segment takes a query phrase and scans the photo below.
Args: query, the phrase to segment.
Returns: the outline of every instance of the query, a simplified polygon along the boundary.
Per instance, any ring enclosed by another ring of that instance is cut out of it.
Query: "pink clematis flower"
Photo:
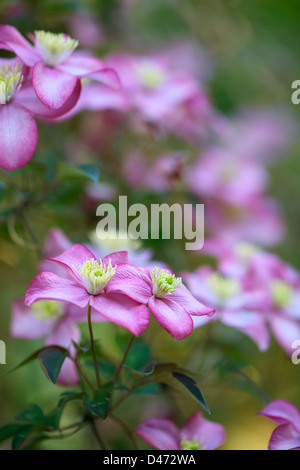
[[[278,423],[280,425],[273,431],[268,448],[270,450],[300,450],[300,413],[296,406],[285,400],[275,400],[267,405],[259,414],[264,416]]]
[[[250,337],[257,345],[260,350],[264,351],[268,348],[270,340],[269,332],[266,323],[266,316],[256,308],[261,305],[262,301],[265,297],[263,293],[259,290],[250,292],[246,291],[240,279],[228,276],[223,276],[209,267],[203,266],[193,273],[186,273],[184,277],[190,290],[201,302],[208,303],[216,309],[217,313],[211,319],[206,317],[193,319],[195,327],[199,327],[208,322],[218,320],[224,324],[240,331]]]
[[[43,301],[38,302],[31,307],[27,307],[24,303],[24,299],[19,299],[13,302],[12,309],[11,336],[16,338],[35,339],[45,337],[44,346],[50,346],[54,345],[63,347],[69,349],[71,356],[75,356],[75,348],[72,341],[79,342],[81,335],[80,330],[75,323],[86,321],[86,312],[84,309],[72,308],[72,306],[64,303]],[[61,385],[70,386],[78,383],[79,379],[74,362],[70,358],[66,358],[60,372],[57,383]]]
[[[137,268],[127,264],[121,265],[108,287],[108,291],[116,291],[126,293],[134,300],[147,305],[161,326],[177,340],[182,339],[190,335],[193,330],[193,323],[192,316],[212,315],[214,311],[196,300],[182,283],[181,278],[176,277],[167,270],[156,267],[152,269],[148,268]]]
[[[154,447],[160,450],[213,450],[222,445],[226,437],[225,431],[222,425],[205,419],[200,412],[197,412],[186,421],[181,430],[171,421],[167,419],[155,418],[147,420],[140,424],[134,431],[144,440]]]
[[[35,45],[32,45],[13,27],[9,25],[0,25],[0,40],[2,47],[6,47],[13,51],[28,67],[32,68],[32,82],[35,92],[42,103],[46,106],[53,109],[58,109],[62,107],[73,94],[81,78],[87,76],[113,86],[119,86],[119,81],[117,75],[112,69],[108,69],[100,60],[85,53],[75,51],[78,45],[78,41],[65,34],[58,34],[42,31],[35,31],[35,35],[30,35]]]
[[[72,94],[59,109],[52,110],[42,104],[37,97],[32,86],[31,78],[29,80],[29,69],[17,59],[0,59],[0,167],[10,170],[20,168],[27,164],[34,152],[37,144],[38,134],[37,126],[33,116],[34,115],[44,119],[53,119],[69,111],[75,104],[80,94],[81,87],[79,81],[75,86]]]
[[[135,335],[140,335],[146,328],[149,322],[149,311],[141,302],[133,300],[126,295],[126,286],[123,294],[117,293],[109,289],[110,283],[124,262],[128,261],[127,252],[117,252],[107,256],[98,262],[93,253],[82,245],[76,244],[63,253],[51,260],[61,266],[69,273],[71,278],[64,278],[52,272],[43,272],[37,275],[28,287],[25,298],[25,303],[28,307],[38,300],[46,299],[62,301],[73,304],[81,308],[87,308],[88,305],[108,321],[115,323],[127,329]]]

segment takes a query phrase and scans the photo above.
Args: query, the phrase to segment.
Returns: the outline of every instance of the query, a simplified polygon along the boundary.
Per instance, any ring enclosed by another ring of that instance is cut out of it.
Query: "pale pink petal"
[[[54,109],[59,109],[65,104],[72,94],[78,81],[77,78],[54,68],[49,67],[42,62],[38,62],[33,68],[32,73],[32,80],[34,89],[38,97],[43,104],[49,108]]]
[[[0,25],[0,41],[5,43],[27,66],[31,67],[39,60],[41,60],[40,56],[33,46],[28,42],[25,39],[19,32],[17,29],[10,25]]]
[[[135,267],[131,265],[127,264],[122,264],[117,267],[116,273],[106,286],[106,292],[120,292],[126,294],[134,300],[141,303],[146,304],[152,295],[153,285],[151,279],[149,275],[144,269]]]
[[[140,424],[134,431],[143,439],[151,445],[156,448],[160,450],[180,450],[180,433],[177,427],[170,421],[166,419],[157,418],[153,418],[146,421]]]
[[[268,329],[265,321],[265,317],[260,313],[253,312],[247,311],[225,311],[221,313],[220,318],[223,323],[227,325],[235,328],[239,330],[250,337],[257,345],[260,350],[264,351],[268,349],[270,341],[270,337]]]
[[[297,432],[293,426],[288,424],[284,424],[279,426],[273,431],[269,444],[269,450],[288,450],[299,449],[300,445],[300,431]]]
[[[78,384],[80,380],[77,371],[76,367],[74,363],[70,358],[66,358],[61,368],[56,384],[63,386],[73,386]]]
[[[51,332],[54,325],[57,320],[56,318],[50,318],[42,319],[35,315],[34,314],[30,307],[27,307],[24,302],[24,298],[13,301],[12,307],[12,319],[10,329],[10,336],[15,337],[29,339],[34,339],[39,338],[45,336]]]
[[[80,244],[74,244],[67,250],[58,256],[53,258],[47,259],[56,263],[63,267],[73,275],[79,282],[79,283],[83,285],[82,279],[79,273],[82,266],[84,262],[89,261],[92,259],[97,259],[94,255],[89,249],[84,246]]]
[[[196,436],[198,443],[203,446],[204,450],[211,450],[215,449],[223,444],[226,438],[226,434],[223,426],[217,423],[207,420],[203,417],[200,411],[189,418],[185,423],[181,431],[181,440],[185,439],[189,441],[193,441]]]
[[[87,308],[81,308],[77,306],[72,304],[68,304],[66,307],[66,314],[69,319],[76,323],[80,323],[84,322],[86,323],[88,319],[88,315],[87,317],[88,312]],[[108,321],[109,320],[105,317],[104,317],[98,312],[93,309],[91,309],[91,318],[93,323],[103,323]]]
[[[106,67],[99,59],[79,53],[73,53],[69,58],[57,66],[57,69],[80,78],[83,77],[88,76],[93,79],[101,82],[105,84],[116,88],[120,88],[120,81],[118,76],[116,72],[112,69]]]
[[[103,258],[102,259],[103,263],[107,265],[109,262],[110,259],[112,266],[128,263],[128,252],[126,251],[119,251],[107,255]]]
[[[148,305],[152,313],[163,328],[171,334],[175,339],[179,340],[184,338],[191,334],[193,330],[193,322],[191,317],[181,305],[166,297],[159,299],[153,296],[152,296],[149,301]]]
[[[190,315],[200,316],[205,315],[212,315],[215,311],[214,309],[207,307],[195,299],[186,287],[182,283],[175,291],[167,297],[176,302],[182,306]]]
[[[293,341],[300,339],[300,325],[299,321],[298,321],[277,315],[276,316],[272,315],[270,318],[270,325],[274,336],[279,344],[289,356],[295,351],[292,347]]]
[[[45,299],[62,301],[71,303],[83,308],[86,307],[89,301],[90,297],[85,288],[78,285],[68,279],[59,276],[50,272],[44,272],[37,275],[30,284],[27,290],[25,298],[25,304],[29,306],[36,301]]]
[[[25,109],[12,102],[4,105],[0,105],[0,167],[10,170],[20,168],[26,165],[31,158],[35,150],[38,139],[38,132],[36,123],[31,114]]]
[[[136,302],[125,295],[121,294],[115,294],[102,294],[91,297],[90,305],[104,317],[110,321],[127,329],[135,335],[138,336],[147,328],[150,318],[149,311],[147,307]]]
[[[279,424],[289,424],[293,425],[298,432],[300,432],[300,413],[296,406],[289,402],[288,401],[279,399],[271,402],[262,410],[259,414],[264,416],[274,421]]]
[[[72,93],[65,103],[60,108],[56,109],[51,109],[43,104],[39,99],[36,94],[32,85],[31,81],[27,81],[22,87],[14,99],[14,103],[19,104],[32,113],[46,120],[52,120],[58,117],[64,116],[66,114],[75,106],[79,98],[81,91],[81,84],[78,80]]]

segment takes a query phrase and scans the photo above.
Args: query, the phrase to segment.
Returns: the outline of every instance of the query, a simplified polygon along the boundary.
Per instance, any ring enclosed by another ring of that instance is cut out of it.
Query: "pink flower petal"
[[[49,108],[54,109],[59,109],[65,104],[72,94],[78,81],[77,78],[62,71],[49,67],[42,62],[38,62],[32,69],[32,80],[34,89],[38,97],[43,104]]]
[[[147,304],[149,299],[152,295],[153,285],[150,277],[146,271],[141,268],[137,268],[131,265],[127,264],[122,264],[117,267],[116,273],[106,286],[106,292],[119,292],[123,293],[127,295],[134,300],[143,304]]]
[[[299,431],[297,432],[293,426],[288,424],[282,424],[275,429],[272,434],[269,444],[269,450],[289,450],[298,449],[300,446],[300,435]]]
[[[23,338],[28,339],[34,339],[42,337],[47,335],[52,331],[53,327],[57,320],[57,318],[53,318],[41,319],[34,315],[30,307],[27,307],[24,302],[24,298],[13,301],[12,307],[12,318],[10,330],[11,337]]]
[[[180,433],[177,427],[170,421],[166,419],[157,418],[153,418],[146,421],[140,424],[134,431],[143,439],[151,445],[156,448],[160,450],[180,450]]]
[[[189,441],[193,441],[196,436],[198,441],[201,445],[202,444],[205,450],[212,450],[222,445],[226,438],[226,434],[223,426],[217,423],[207,420],[203,417],[200,411],[189,418],[184,425],[180,433],[181,436],[181,440],[186,439]]]
[[[152,313],[163,328],[171,334],[175,339],[179,340],[184,338],[191,334],[193,330],[193,322],[191,317],[181,305],[166,297],[159,299],[153,296],[152,296],[149,301],[148,305]]]
[[[22,107],[17,105],[13,102],[4,105],[0,105],[0,167],[10,170],[20,168],[26,165],[31,158],[36,148],[38,137],[38,132],[36,122],[28,111]]]
[[[83,263],[92,259],[97,259],[94,255],[89,249],[84,246],[80,244],[74,244],[67,250],[58,256],[54,258],[47,259],[56,263],[63,267],[73,275],[79,282],[79,283],[83,285],[82,279],[79,273],[81,267],[82,267]]]
[[[31,82],[27,80],[27,83],[22,86],[19,92],[14,99],[14,102],[19,104],[29,111],[33,114],[35,114],[44,119],[50,120],[59,117],[63,116],[69,112],[76,104],[79,98],[81,91],[81,84],[78,80],[72,93],[65,103],[60,108],[56,109],[51,109],[46,106],[40,101],[35,92]]]
[[[270,323],[271,329],[275,338],[280,345],[289,356],[294,352],[292,345],[294,341],[300,339],[300,326],[299,321],[285,317],[277,316],[271,316]]]
[[[279,400],[273,401],[266,406],[259,414],[264,416],[274,421],[279,424],[292,424],[300,433],[300,413],[296,406],[289,402],[285,400]]]
[[[115,252],[107,255],[103,258],[102,259],[103,263],[107,265],[109,262],[110,259],[111,261],[112,266],[128,263],[128,252],[126,251],[118,251],[120,252]]]
[[[120,81],[118,76],[116,72],[112,69],[106,67],[99,59],[79,53],[74,53],[62,63],[57,66],[57,69],[80,78],[83,77],[88,76],[93,79],[101,82],[111,87],[120,88]]]
[[[221,313],[220,318],[223,323],[227,325],[235,328],[239,330],[250,337],[257,345],[260,350],[264,351],[268,349],[270,341],[270,335],[266,324],[264,315],[260,313],[253,312],[249,311],[225,311]]]
[[[25,298],[25,304],[29,306],[36,301],[45,299],[62,301],[71,303],[83,308],[86,307],[89,301],[90,297],[85,288],[78,285],[67,279],[50,272],[44,272],[37,275],[30,284],[27,290]]]
[[[205,315],[212,315],[215,311],[214,309],[207,307],[194,298],[187,288],[182,284],[176,289],[176,291],[168,296],[169,298],[181,305],[190,315],[200,316]]]
[[[150,318],[149,311],[147,307],[136,302],[125,295],[121,294],[101,294],[96,296],[91,297],[90,305],[104,317],[110,321],[127,329],[135,335],[138,336],[147,328]]]
[[[19,33],[17,29],[12,26],[8,25],[0,25],[0,41],[2,41],[23,61],[27,66],[31,67],[39,60],[41,60],[40,56],[38,53],[30,43],[26,41],[24,37]]]

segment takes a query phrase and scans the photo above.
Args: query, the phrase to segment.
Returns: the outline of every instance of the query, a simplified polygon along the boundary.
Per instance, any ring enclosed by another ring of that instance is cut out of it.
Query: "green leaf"
[[[201,391],[197,384],[197,382],[192,378],[182,373],[176,372],[172,372],[173,377],[181,383],[192,395],[202,406],[209,414],[211,413],[209,408]]]
[[[90,164],[76,165],[76,166],[59,160],[58,167],[58,176],[63,179],[75,179],[82,178],[89,179],[95,182],[99,182],[99,167],[96,165]]]
[[[110,394],[105,390],[101,390],[97,392],[96,393],[93,400],[91,400],[87,397],[85,396],[83,400],[84,405],[87,411],[98,416],[102,419],[104,420],[107,418],[110,398]]]
[[[21,421],[35,424],[38,423],[45,422],[46,418],[43,411],[42,410],[38,405],[32,403],[31,407],[23,412],[15,418],[17,421]]]
[[[19,424],[9,424],[0,428],[0,442],[2,442],[14,436],[23,426]]]
[[[69,391],[71,392],[64,392],[61,396],[56,408],[48,415],[47,414],[46,420],[47,426],[52,428],[53,429],[58,429],[59,427],[61,417],[65,407],[69,402],[73,400],[80,399],[84,396],[83,395],[80,391],[80,393],[73,391]]]
[[[43,367],[52,382],[56,383],[56,381],[63,363],[65,359],[69,354],[68,350],[59,346],[47,346],[38,350],[31,355],[30,356],[8,372],[8,374],[28,364],[36,359],[40,359]]]
[[[34,427],[34,425],[25,425],[24,427],[23,425],[15,435],[12,441],[12,450],[16,450],[20,448],[20,447],[24,441],[30,434]]]
[[[56,383],[59,374],[62,366],[66,358],[69,354],[68,350],[54,346],[53,347],[49,347],[40,352],[38,356],[41,362],[41,364],[47,375],[52,382]]]

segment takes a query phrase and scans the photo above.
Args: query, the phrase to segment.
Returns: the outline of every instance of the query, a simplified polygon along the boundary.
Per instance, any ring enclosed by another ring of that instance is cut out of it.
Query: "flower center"
[[[228,278],[224,277],[217,273],[214,273],[208,277],[207,282],[208,286],[214,291],[221,300],[227,299],[236,294],[240,291],[240,287],[239,282],[235,279]]]
[[[149,61],[143,61],[142,63],[138,64],[137,69],[137,74],[139,79],[143,86],[147,88],[152,89],[156,88],[160,86],[165,82],[166,76],[163,70],[156,64]]]
[[[153,285],[153,289],[152,293],[158,298],[162,298],[169,294],[175,292],[177,288],[181,285],[182,281],[181,277],[175,277],[175,275],[172,275],[166,271],[157,267],[155,267],[151,272],[151,276]]]
[[[116,271],[116,266],[112,267],[110,259],[107,267],[102,261],[100,258],[100,265],[94,258],[89,261],[84,262],[80,270],[80,274],[82,278],[84,284],[89,294],[96,295],[100,294],[103,290],[108,282],[114,275]]]
[[[31,308],[34,316],[40,320],[44,320],[52,318],[58,318],[62,316],[63,316],[63,308],[61,303],[56,301],[41,300],[33,304]]]
[[[3,64],[0,70],[0,104],[4,105],[10,102],[13,98],[16,92],[21,88],[23,76],[22,75],[22,66],[16,64],[13,68],[12,66]]]
[[[245,262],[248,261],[251,256],[259,252],[259,248],[254,245],[244,242],[246,243],[240,243],[235,250],[237,255],[241,258],[241,260]]]
[[[285,307],[288,305],[291,299],[292,291],[292,287],[288,284],[285,282],[280,280],[276,280],[271,283],[271,290],[275,306],[280,308]]]
[[[62,33],[58,34],[42,31],[35,31],[35,36],[45,63],[50,66],[55,66],[67,59],[78,46],[78,41]]]
[[[203,441],[198,442],[197,436],[195,436],[193,440],[194,441],[190,441],[185,438],[180,442],[180,449],[183,450],[205,450],[205,446],[203,445]]]

